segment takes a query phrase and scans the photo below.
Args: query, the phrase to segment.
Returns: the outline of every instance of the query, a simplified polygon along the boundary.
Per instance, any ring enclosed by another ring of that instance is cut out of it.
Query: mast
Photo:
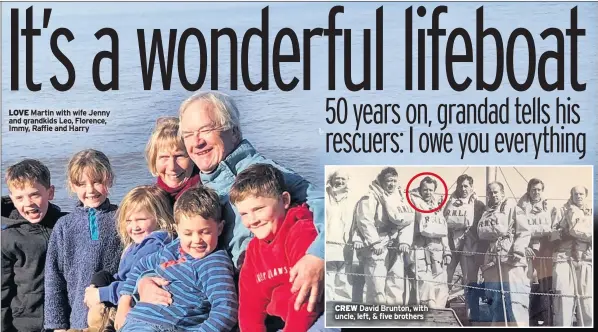
[[[486,167],[486,186],[490,183],[496,181],[497,177],[497,168],[496,166],[494,167]]]

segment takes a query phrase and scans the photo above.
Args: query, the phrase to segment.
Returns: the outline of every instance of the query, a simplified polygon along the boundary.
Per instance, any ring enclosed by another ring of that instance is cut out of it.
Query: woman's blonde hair
[[[165,117],[157,119],[155,127],[145,148],[145,156],[150,173],[155,177],[158,176],[156,165],[157,156],[160,150],[182,150],[187,155],[183,139],[179,134],[179,119],[176,117]]]
[[[116,213],[117,227],[119,235],[124,246],[126,247],[133,242],[126,229],[127,223],[127,218],[131,212],[138,210],[144,210],[152,215],[156,221],[156,227],[155,231],[159,230],[168,232],[171,237],[174,237],[175,227],[173,217],[173,208],[169,197],[165,191],[158,187],[151,185],[142,185],[134,188],[125,195]]]
[[[69,161],[67,167],[67,189],[72,193],[72,186],[79,185],[83,175],[87,175],[91,181],[101,183],[110,189],[114,182],[115,176],[108,158],[104,153],[93,149],[86,149],[75,154]]]

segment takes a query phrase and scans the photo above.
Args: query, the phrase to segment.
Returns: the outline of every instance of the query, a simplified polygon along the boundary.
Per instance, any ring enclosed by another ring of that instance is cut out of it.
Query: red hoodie
[[[240,274],[239,326],[241,331],[266,331],[265,320],[267,315],[277,316],[285,321],[285,327],[283,331],[307,331],[313,324],[323,311],[323,304],[319,303],[315,311],[311,313],[307,311],[307,303],[303,304],[299,311],[295,311],[294,304],[298,293],[292,294],[291,289],[292,285],[289,281],[291,268],[304,256],[317,235],[313,220],[313,215],[306,204],[288,209],[284,221],[271,241],[261,240],[254,238],[249,242],[244,262]]]

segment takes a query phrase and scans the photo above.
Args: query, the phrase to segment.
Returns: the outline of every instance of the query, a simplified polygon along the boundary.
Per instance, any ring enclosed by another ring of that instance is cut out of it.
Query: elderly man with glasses
[[[294,202],[306,202],[314,214],[314,222],[319,235],[296,266],[289,267],[289,278],[293,284],[292,292],[299,291],[295,305],[296,311],[307,299],[308,310],[312,311],[322,294],[324,279],[324,194],[302,177],[291,170],[280,165],[260,154],[242,135],[239,112],[232,98],[224,94],[216,92],[201,92],[183,102],[179,109],[180,125],[179,129],[189,156],[199,169],[202,184],[216,190],[220,197],[224,209],[225,229],[223,233],[223,240],[237,268],[241,267],[245,249],[251,237],[250,231],[242,224],[240,216],[229,201],[228,194],[237,174],[253,164],[264,163],[273,165],[283,172],[289,193]],[[158,278],[147,277],[140,281],[139,286],[141,301],[168,305],[171,301],[170,293],[160,288],[166,282]]]

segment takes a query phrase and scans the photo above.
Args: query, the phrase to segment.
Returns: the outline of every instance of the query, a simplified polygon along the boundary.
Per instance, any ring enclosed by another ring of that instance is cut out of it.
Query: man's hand
[[[536,255],[533,249],[528,247],[525,248],[525,253],[526,257],[531,258],[535,258],[536,256]]]
[[[409,253],[410,249],[410,246],[407,244],[400,244],[398,249],[400,253]]]
[[[96,285],[91,285],[85,289],[84,302],[87,306],[89,308],[100,303],[99,289],[94,286]]]
[[[445,256],[444,256],[443,260],[443,264],[446,266],[450,265],[452,259],[451,256],[447,256],[449,255]]]
[[[153,304],[158,305],[163,305],[167,306],[172,304],[172,298],[170,293],[160,287],[170,284],[168,281],[160,277],[144,277],[139,281],[138,288],[140,298],[140,302],[144,302]]]
[[[359,242],[354,242],[353,245],[354,249],[358,250],[363,248],[364,247],[363,243]]]
[[[373,249],[374,254],[379,255],[381,255],[384,251],[386,249],[383,243],[379,242],[372,246],[372,251]]]
[[[323,293],[324,269],[324,260],[316,256],[307,254],[299,260],[291,270],[290,273],[290,280],[293,284],[291,291],[292,293],[299,292],[294,306],[295,310],[299,310],[309,294],[308,311],[313,312],[319,299]]]

